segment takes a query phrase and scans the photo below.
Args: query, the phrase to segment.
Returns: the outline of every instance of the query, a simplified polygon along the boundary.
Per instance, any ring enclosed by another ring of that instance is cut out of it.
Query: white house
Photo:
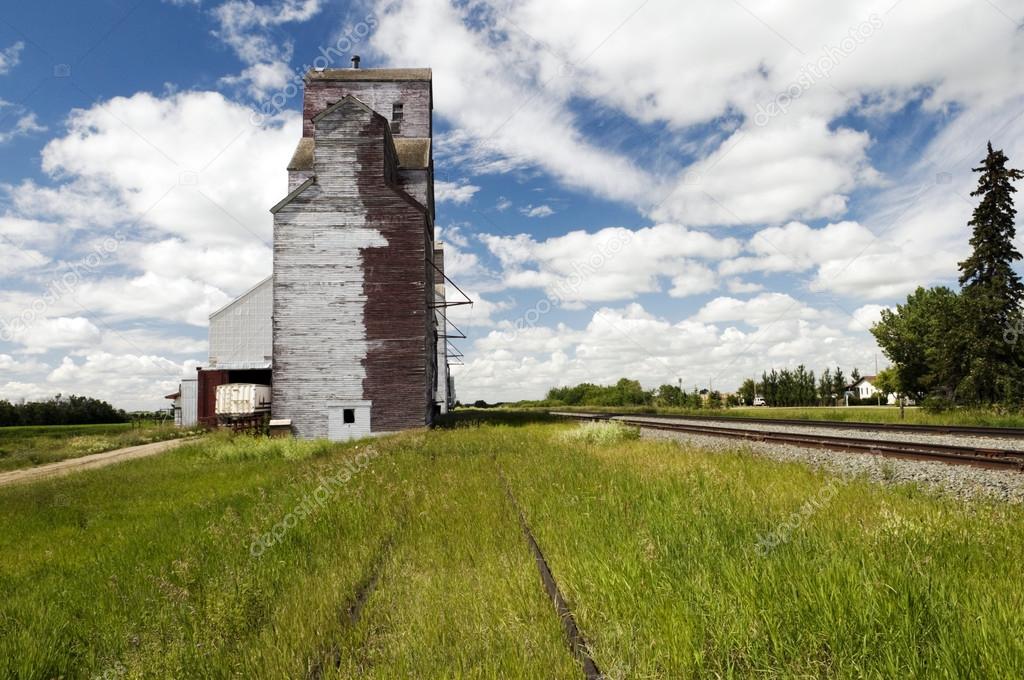
[[[868,375],[862,377],[856,382],[846,388],[846,392],[853,398],[862,399],[874,398],[881,391],[875,387],[874,382],[877,376],[872,375]],[[897,397],[894,393],[890,393],[884,396],[883,401],[890,405],[896,405],[898,402]]]

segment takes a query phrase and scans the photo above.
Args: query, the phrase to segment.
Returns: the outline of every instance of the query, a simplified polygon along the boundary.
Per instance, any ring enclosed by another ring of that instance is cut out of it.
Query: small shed
[[[194,427],[198,421],[198,382],[196,378],[183,378],[176,393],[165,395],[165,398],[172,400],[172,406],[175,425],[179,427]]]

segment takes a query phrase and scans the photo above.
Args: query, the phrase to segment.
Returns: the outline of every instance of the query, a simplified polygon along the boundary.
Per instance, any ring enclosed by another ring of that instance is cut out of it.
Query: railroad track
[[[903,459],[936,461],[953,464],[963,464],[990,469],[1024,472],[1024,451],[916,442],[904,442],[848,437],[829,436],[731,427],[717,427],[712,424],[683,423],[609,414],[583,414],[557,413],[556,415],[586,420],[610,420],[642,428],[771,443],[780,443],[806,447],[863,453]],[[760,424],[770,424],[761,419]]]
[[[816,427],[834,429],[857,430],[870,430],[926,434],[955,435],[1024,439],[1024,428],[976,426],[928,425],[897,423],[879,423],[855,421],[839,421],[722,416],[642,414],[634,417],[671,419],[675,418],[698,421],[729,423],[745,423],[767,425],[795,426],[812,428]],[[600,419],[617,414],[578,414]],[[567,413],[554,413],[554,415],[574,415]]]

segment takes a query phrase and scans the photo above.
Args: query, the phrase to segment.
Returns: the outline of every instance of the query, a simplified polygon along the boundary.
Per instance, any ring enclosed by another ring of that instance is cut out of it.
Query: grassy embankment
[[[346,445],[213,438],[152,459],[0,491],[0,516],[16,519],[0,535],[0,676],[7,677],[137,677],[579,677],[503,491],[496,468],[504,470],[603,670],[611,677],[771,676],[908,677],[1019,677],[1024,674],[1024,592],[1018,574],[1024,549],[1024,508],[983,502],[965,504],[918,491],[839,481],[795,464],[780,464],[746,454],[706,454],[603,427],[580,430],[576,424],[488,425],[464,422],[451,429]],[[348,614],[364,584],[375,572],[379,577],[354,623]],[[333,479],[326,503],[314,505],[321,484]],[[252,543],[277,531],[280,541]],[[527,418],[507,413],[499,417],[513,423]]]
[[[0,427],[0,472],[40,465],[126,447],[166,440],[192,434],[171,425],[118,423],[120,424]]]
[[[817,407],[742,407],[694,410],[690,409],[658,407],[630,407],[568,406],[564,407],[545,407],[543,411],[556,411],[594,413],[639,414],[734,417],[774,419],[798,419],[818,421],[834,421],[936,425],[1024,427],[1024,414],[1000,413],[993,410],[975,409],[952,410],[943,412],[929,412],[917,407],[905,408],[905,418],[901,421],[899,407],[889,406]]]

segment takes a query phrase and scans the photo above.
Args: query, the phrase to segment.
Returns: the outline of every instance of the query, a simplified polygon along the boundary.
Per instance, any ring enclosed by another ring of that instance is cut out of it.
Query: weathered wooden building
[[[288,195],[274,207],[273,275],[210,318],[210,367],[199,372],[199,416],[209,415],[203,397],[218,385],[238,379],[272,385],[273,419],[290,420],[295,436],[339,440],[431,424],[436,414],[447,410],[451,393],[444,319],[443,249],[435,243],[432,141],[432,86],[430,69],[349,69],[311,71],[306,78],[303,133],[289,166]]]
[[[437,409],[438,360],[435,309],[434,218],[432,150],[432,86],[430,69],[352,69],[309,72],[306,81],[303,134],[289,167],[291,191],[274,209],[273,340],[273,417],[289,419],[297,436],[338,439],[429,425]]]

